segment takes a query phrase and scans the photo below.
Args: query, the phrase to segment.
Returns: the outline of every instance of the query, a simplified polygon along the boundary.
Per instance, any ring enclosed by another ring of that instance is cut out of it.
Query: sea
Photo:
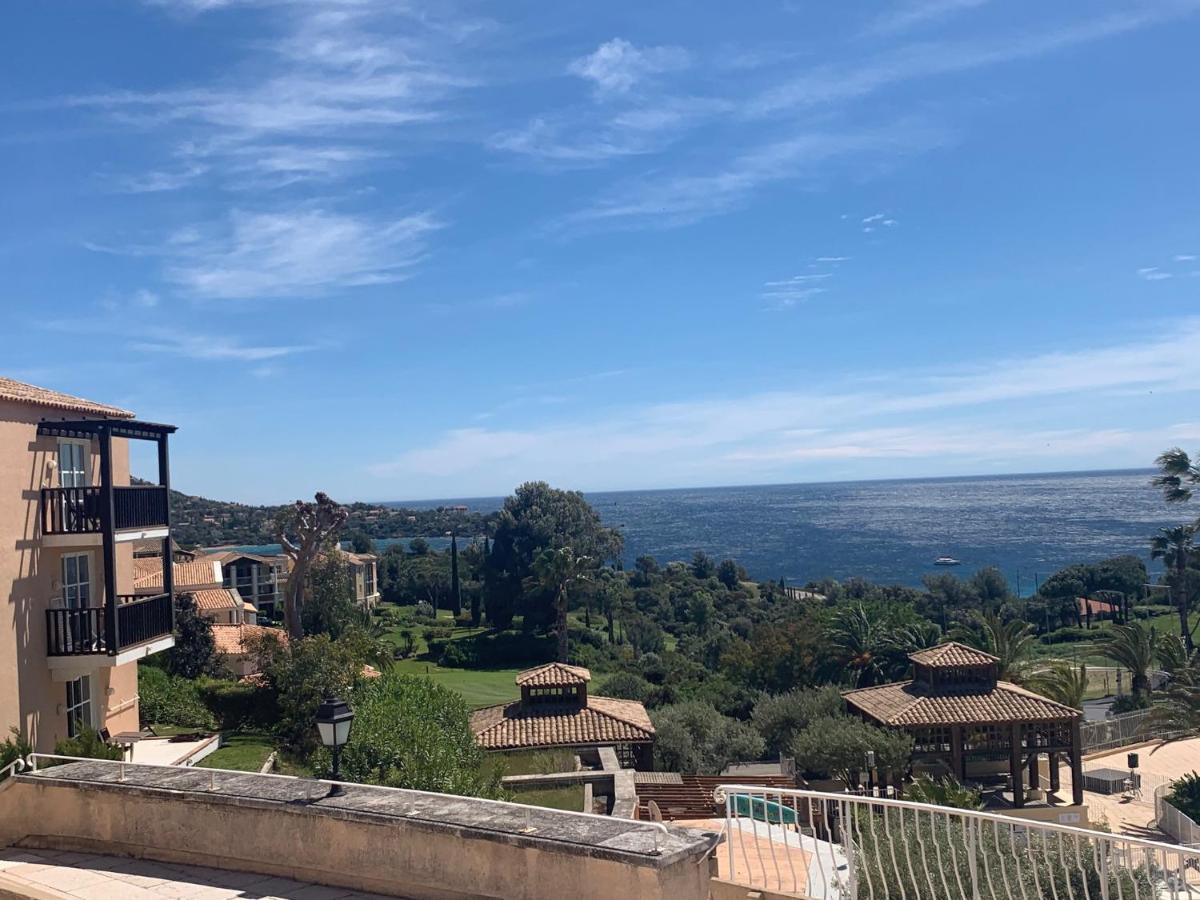
[[[1196,518],[1200,508],[1169,507],[1151,484],[1152,470],[1107,471],[606,492],[584,494],[606,523],[624,533],[626,566],[645,553],[663,562],[689,559],[698,549],[717,559],[734,558],[755,580],[785,580],[792,586],[827,578],[842,579],[858,576],[874,582],[918,586],[925,575],[944,570],[965,576],[985,566],[997,566],[1020,596],[1032,595],[1040,581],[1064,566],[1124,554],[1137,554],[1149,564],[1149,540],[1159,528]],[[482,513],[500,508],[502,497],[388,503],[415,508],[462,504]],[[933,560],[944,555],[961,561],[956,568],[935,567]],[[430,537],[429,544],[439,550],[449,541]],[[405,540],[377,542],[382,549]]]

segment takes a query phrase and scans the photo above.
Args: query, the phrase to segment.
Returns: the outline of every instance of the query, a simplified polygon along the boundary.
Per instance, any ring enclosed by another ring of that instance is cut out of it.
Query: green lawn
[[[410,659],[395,662],[395,670],[402,673],[427,676],[436,682],[461,693],[470,707],[475,708],[507,702],[519,698],[519,691],[515,683],[516,674],[522,670],[517,668],[499,669],[470,669],[444,668],[433,662]]]
[[[223,746],[196,764],[199,767],[203,767],[254,772],[259,772],[274,748],[273,742],[268,736],[254,733],[228,735]]]

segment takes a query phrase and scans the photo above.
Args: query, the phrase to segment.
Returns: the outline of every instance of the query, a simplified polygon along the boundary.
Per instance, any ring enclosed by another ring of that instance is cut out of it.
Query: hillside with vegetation
[[[259,545],[276,543],[273,523],[285,507],[281,505],[252,505],[210,499],[171,490],[173,534],[180,545],[188,548],[225,545]],[[412,509],[368,503],[357,502],[345,505],[348,515],[345,531],[375,539],[441,536],[453,530],[467,537],[481,535],[495,515],[442,507],[427,509]]]
[[[498,779],[508,763],[481,755],[469,737],[468,710],[515,699],[517,671],[556,658],[592,669],[594,694],[636,700],[646,705],[657,731],[656,768],[712,775],[733,762],[791,756],[802,761],[805,777],[850,780],[868,748],[876,753],[882,767],[904,775],[913,739],[847,715],[840,692],[910,677],[910,654],[952,638],[997,656],[1000,676],[1075,708],[1115,689],[1118,669],[1125,688],[1113,709],[1151,708],[1151,720],[1185,733],[1200,733],[1200,662],[1192,646],[1200,597],[1200,552],[1193,544],[1195,524],[1147,536],[1147,550],[1166,563],[1165,574],[1153,585],[1142,558],[1129,555],[1071,565],[1044,581],[1034,597],[1017,597],[997,569],[930,575],[920,589],[851,579],[794,586],[755,579],[732,559],[717,560],[699,551],[686,560],[662,562],[646,555],[624,570],[621,534],[605,526],[581,494],[536,482],[521,485],[488,522],[488,535],[435,552],[425,541],[387,547],[379,556],[380,604],[368,613],[355,607],[340,556],[315,555],[289,625],[291,640],[261,649],[262,680],[236,683],[215,668],[198,618],[183,609],[175,647],[145,664],[166,669],[145,679],[142,708],[146,723],[170,727],[220,726],[249,737],[228,752],[252,765],[274,749],[285,766],[327,774],[328,758],[316,744],[311,716],[323,695],[347,696],[365,715],[348,768],[355,779],[411,787],[439,783],[466,794],[503,795]],[[1186,500],[1200,480],[1200,468],[1177,460],[1164,466],[1161,484],[1170,503]],[[338,528],[355,521],[321,495],[293,521],[328,521]],[[435,718],[443,736],[429,747],[406,743],[397,736],[428,733]],[[1108,598],[1101,611],[1079,603],[1079,597]],[[382,770],[366,760],[395,759]]]

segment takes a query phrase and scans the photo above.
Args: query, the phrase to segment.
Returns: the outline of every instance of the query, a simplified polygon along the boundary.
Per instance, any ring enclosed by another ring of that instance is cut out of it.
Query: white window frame
[[[91,441],[73,438],[59,438],[57,457],[59,487],[91,487]],[[68,445],[81,448],[82,457],[81,472],[83,484],[66,484],[62,463],[63,455],[63,447]]]
[[[94,571],[92,555],[90,551],[63,553],[60,563],[60,598],[64,608],[84,608],[100,604],[95,602],[95,590]],[[82,558],[86,560],[88,578],[86,582],[76,582],[76,586],[83,584],[87,584],[87,596],[85,604],[72,605],[68,597],[67,586],[67,560],[73,558]]]
[[[88,728],[94,730],[96,726],[94,700],[92,693],[91,674],[85,674],[73,680],[66,682],[66,701],[65,705],[68,737],[75,737],[79,731],[78,724],[84,724]],[[72,703],[73,698],[76,702]]]

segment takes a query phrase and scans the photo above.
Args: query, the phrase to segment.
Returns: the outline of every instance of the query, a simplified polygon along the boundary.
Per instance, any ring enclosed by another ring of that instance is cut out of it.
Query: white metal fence
[[[1200,825],[1178,809],[1165,798],[1170,789],[1170,782],[1156,787],[1154,791],[1155,823],[1159,829],[1184,845],[1195,848],[1200,848]]]
[[[750,887],[824,900],[1145,900],[1178,900],[1200,897],[1200,850],[1062,825],[1036,822],[997,814],[960,810],[894,800],[799,790],[780,790],[732,784],[720,787],[716,796],[726,807],[727,846],[724,850],[725,877]]]
[[[1108,750],[1112,750],[1140,742],[1178,737],[1184,733],[1147,726],[1151,710],[1138,710],[1103,720],[1084,722],[1081,726],[1081,741],[1084,753],[1093,753]]]

